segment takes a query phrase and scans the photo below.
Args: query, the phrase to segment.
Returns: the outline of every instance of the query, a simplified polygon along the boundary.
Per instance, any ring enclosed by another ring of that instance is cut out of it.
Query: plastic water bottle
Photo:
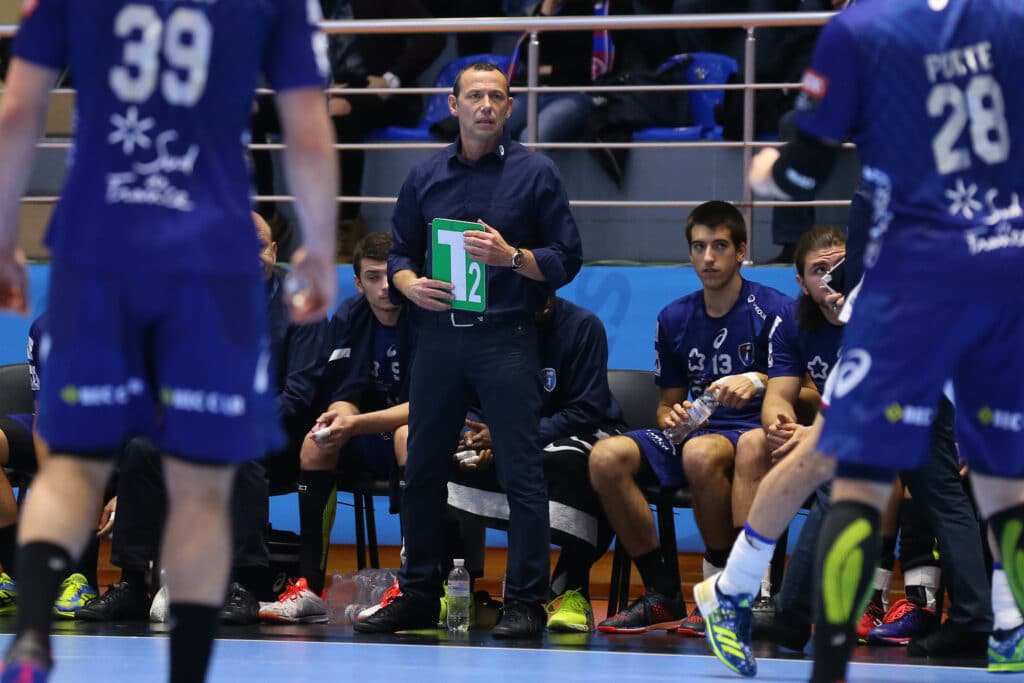
[[[470,607],[471,603],[470,578],[463,559],[454,559],[454,565],[448,576],[447,619],[447,628],[449,632],[468,632],[470,624]]]
[[[714,392],[709,388],[702,395],[692,402],[687,412],[687,419],[672,427],[664,428],[663,433],[668,440],[676,445],[680,444],[686,436],[695,430],[708,419],[719,405]]]

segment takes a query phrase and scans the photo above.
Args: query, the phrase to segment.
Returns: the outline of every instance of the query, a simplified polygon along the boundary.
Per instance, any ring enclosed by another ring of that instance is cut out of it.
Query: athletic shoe
[[[859,643],[866,644],[870,633],[877,627],[881,625],[886,614],[879,603],[872,599],[868,603],[865,611],[856,625],[856,633]]]
[[[352,625],[355,633],[391,633],[407,630],[436,628],[438,611],[436,598],[404,594],[399,590],[396,595],[386,603],[374,607],[372,613],[364,615],[369,609],[360,614],[359,619]]]
[[[166,585],[163,585],[154,596],[148,612],[149,621],[153,623],[167,623],[169,616],[169,594]]]
[[[141,620],[146,618],[149,610],[149,601],[145,587],[132,585],[124,580],[108,587],[106,592],[80,609],[75,616],[78,620],[99,622]]]
[[[705,634],[712,651],[720,661],[733,671],[745,677],[754,677],[757,671],[757,664],[752,651],[752,611],[753,595],[729,596],[722,594],[717,588],[717,577],[710,577],[694,586],[695,611],[704,614]]]
[[[81,573],[73,573],[62,582],[59,595],[54,604],[53,611],[54,615],[63,618],[74,619],[78,611],[84,606],[98,597],[98,591],[87,583],[87,579]]]
[[[599,631],[607,633],[642,633],[659,624],[681,619],[685,614],[685,604],[680,594],[670,597],[664,595],[653,590],[648,590],[624,610],[613,616],[602,621],[597,627]]]
[[[691,613],[681,621],[675,630],[680,634],[688,637],[701,638],[705,637],[706,623],[699,606],[695,606]]]
[[[5,571],[0,574],[0,616],[14,614],[17,609],[17,591],[16,584]]]
[[[220,614],[220,621],[225,624],[246,625],[258,623],[259,618],[260,604],[253,594],[238,582],[231,582],[226,600]]]
[[[881,624],[869,632],[868,639],[869,644],[907,645],[911,639],[925,636],[935,631],[938,626],[938,617],[934,611],[915,604],[906,599],[901,599],[894,604],[885,615]]]
[[[920,657],[970,659],[982,658],[986,656],[989,636],[987,632],[968,630],[957,623],[947,620],[936,630],[927,636],[911,640],[907,647],[907,654],[912,657]]]
[[[568,590],[548,603],[545,608],[547,615],[547,629],[556,632],[593,632],[595,628],[593,610],[590,601],[578,590]]]
[[[546,622],[546,613],[543,606],[538,603],[534,603],[506,600],[499,613],[498,621],[491,631],[491,635],[496,639],[527,639],[540,638],[543,633]]]
[[[390,604],[393,600],[402,595],[397,578],[392,585],[382,594],[381,601],[376,605],[371,606],[360,611],[353,621],[363,621]],[[446,625],[447,607],[446,596],[441,596],[441,607],[437,627],[442,628]]]
[[[52,663],[44,634],[30,631],[18,636],[4,658],[3,671],[0,677],[0,683],[46,683]]]
[[[327,604],[323,596],[319,596],[309,589],[308,584],[305,578],[299,578],[296,582],[291,582],[275,602],[269,603],[261,607],[258,614],[260,620],[283,623],[324,623],[328,622]]]
[[[1020,625],[1008,631],[994,631],[988,640],[988,672],[1024,672],[1024,625]]]

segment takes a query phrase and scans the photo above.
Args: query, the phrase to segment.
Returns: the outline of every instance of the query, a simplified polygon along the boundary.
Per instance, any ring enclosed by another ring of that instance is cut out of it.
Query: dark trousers
[[[951,603],[948,619],[965,630],[986,632],[992,628],[991,591],[984,556],[980,526],[972,503],[960,478],[953,430],[955,409],[946,398],[941,398],[931,433],[931,457],[927,463],[914,470],[901,473],[902,480],[909,488],[915,505],[923,506],[938,542],[943,584],[950,593]],[[790,617],[804,623],[811,623],[812,575],[818,532],[828,504],[823,492],[819,490],[818,497],[804,525],[803,531],[788,565],[780,594],[776,599],[776,605]]]
[[[158,559],[166,512],[166,494],[160,451],[145,439],[133,439],[125,448],[117,487],[118,505],[111,550],[111,563],[123,569],[145,571],[151,562]],[[269,553],[266,541],[266,531],[268,520],[268,488],[263,464],[257,460],[240,465],[236,474],[232,501],[233,567],[268,567]]]
[[[509,501],[508,561],[505,594],[507,600],[539,603],[547,599],[550,556],[550,538],[548,500],[538,430],[541,391],[536,332],[529,318],[470,327],[453,327],[449,316],[420,312],[417,322],[417,343],[410,374],[410,435],[402,507],[407,557],[399,577],[403,592],[433,597],[440,595],[446,536],[447,483],[455,467],[453,456],[472,397],[477,396],[494,443],[496,473]]]

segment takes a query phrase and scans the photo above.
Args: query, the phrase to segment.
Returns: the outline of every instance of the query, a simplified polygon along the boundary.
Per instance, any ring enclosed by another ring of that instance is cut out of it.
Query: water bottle
[[[687,419],[672,427],[668,427],[663,430],[665,437],[675,445],[680,444],[686,436],[695,430],[708,419],[718,406],[718,402],[714,394],[713,387],[709,387],[703,394],[691,403],[691,407],[687,411]]]
[[[463,559],[454,559],[454,565],[448,576],[447,619],[447,628],[449,632],[468,632],[470,624],[470,607],[472,598],[470,588],[470,578]]]

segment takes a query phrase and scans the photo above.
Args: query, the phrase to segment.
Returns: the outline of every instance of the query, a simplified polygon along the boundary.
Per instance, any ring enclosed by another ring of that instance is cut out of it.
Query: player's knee
[[[633,441],[627,437],[618,436],[599,440],[590,453],[589,462],[590,477],[596,489],[621,481],[622,477],[632,476],[636,469],[639,459],[638,449]]]
[[[308,435],[304,440],[300,452],[300,469],[305,470],[319,470],[333,467],[337,463],[338,455],[338,451],[331,449],[321,449]]]
[[[729,449],[714,447],[709,447],[705,444],[691,443],[683,452],[683,466],[687,479],[691,484],[704,481],[712,478],[731,474],[735,464],[735,453]]]

